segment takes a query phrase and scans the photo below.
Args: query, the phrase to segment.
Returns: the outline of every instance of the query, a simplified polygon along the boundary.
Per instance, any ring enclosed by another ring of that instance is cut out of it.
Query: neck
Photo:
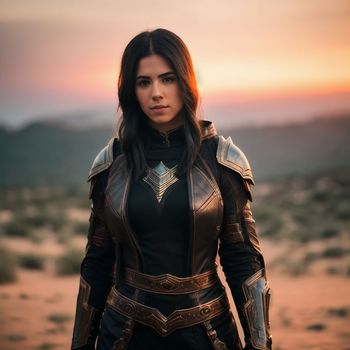
[[[168,133],[176,129],[177,129],[183,125],[183,121],[180,115],[174,118],[174,119],[167,123],[157,123],[150,121],[149,122],[150,126],[158,131],[158,132],[163,133]]]

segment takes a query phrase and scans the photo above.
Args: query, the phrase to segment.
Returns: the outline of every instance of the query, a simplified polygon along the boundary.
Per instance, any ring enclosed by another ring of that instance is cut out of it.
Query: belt
[[[124,283],[141,290],[161,294],[187,294],[199,291],[199,290],[207,288],[219,281],[217,273],[215,269],[190,277],[178,277],[170,274],[166,274],[155,276],[142,273],[129,268],[125,268],[125,276]]]
[[[178,329],[195,325],[209,320],[219,315],[224,312],[229,310],[229,305],[226,293],[208,302],[190,308],[174,310],[167,318],[157,309],[146,306],[127,297],[118,292],[113,286],[107,300],[107,303],[113,310],[142,324],[152,328],[163,337],[168,335]]]

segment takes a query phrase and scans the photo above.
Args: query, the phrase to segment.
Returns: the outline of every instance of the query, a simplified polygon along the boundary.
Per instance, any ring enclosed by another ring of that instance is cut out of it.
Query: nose
[[[160,85],[156,80],[153,84],[152,89],[152,99],[156,101],[164,97],[163,96],[160,86]]]

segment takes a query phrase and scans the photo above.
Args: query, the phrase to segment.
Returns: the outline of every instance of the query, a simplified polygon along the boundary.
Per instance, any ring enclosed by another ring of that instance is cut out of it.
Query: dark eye
[[[137,86],[144,87],[148,85],[149,83],[149,81],[144,79],[140,80],[137,81]]]
[[[176,78],[174,76],[171,76],[163,78],[163,82],[166,83],[170,83],[174,82]]]

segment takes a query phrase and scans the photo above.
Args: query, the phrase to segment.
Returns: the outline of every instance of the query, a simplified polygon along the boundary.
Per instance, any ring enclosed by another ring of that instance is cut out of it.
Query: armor
[[[216,156],[219,163],[224,165],[240,174],[244,180],[249,180],[253,185],[254,183],[252,172],[248,161],[245,155],[232,141],[231,136],[226,139],[222,136],[219,136],[219,140],[218,145],[217,152]]]
[[[113,160],[113,146],[116,139],[112,138],[108,143],[98,154],[94,160],[88,176],[88,181],[89,181],[95,176],[99,173],[107,169],[112,164]]]
[[[165,316],[155,308],[152,308],[137,302],[122,295],[116,288],[113,287],[106,303],[118,312],[136,321],[152,328],[160,335],[165,337],[167,336],[176,330],[198,324],[218,316],[228,308],[228,300],[225,293],[214,299],[207,302],[190,308],[182,309],[178,309],[173,312],[167,317]]]
[[[118,139],[112,139],[96,158],[89,175],[93,208],[86,256],[82,264],[82,277],[91,290],[88,302],[84,304],[101,311],[105,308],[123,316],[124,324],[116,336],[115,349],[127,349],[132,342],[135,324],[141,324],[154,329],[162,339],[187,327],[198,325],[204,326],[212,348],[217,350],[242,349],[235,324],[230,313],[225,291],[216,274],[216,258],[218,245],[221,263],[234,298],[249,349],[272,349],[268,321],[269,291],[266,279],[264,262],[255,229],[255,224],[248,201],[252,199],[250,186],[254,184],[252,172],[244,153],[229,138],[217,137],[213,123],[202,122],[203,142],[197,159],[184,178],[178,179],[174,173],[176,166],[159,162],[149,168],[147,174],[138,184],[140,190],[153,193],[159,206],[163,207],[165,199],[173,196],[175,202],[179,195],[186,196],[190,215],[185,244],[186,260],[181,259],[182,268],[162,258],[174,271],[178,269],[182,275],[171,273],[155,273],[150,267],[147,248],[132,222],[132,191],[135,187],[128,167],[125,155],[121,152]],[[80,339],[79,344],[89,344],[89,332],[84,331],[93,317],[83,324],[77,313],[73,339]],[[232,329],[231,343],[221,338],[218,322],[218,318],[226,318]],[[170,238],[163,242],[167,251],[174,248]],[[169,301],[157,307],[157,294]],[[184,307],[171,306],[175,297]],[[82,301],[78,297],[78,309]],[[78,349],[77,342],[71,348]],[[171,194],[175,185],[177,190]],[[172,145],[170,138],[167,145]],[[180,191],[187,188],[186,193]]]
[[[252,202],[252,196],[250,188],[250,184],[254,185],[253,175],[248,161],[245,155],[240,148],[235,145],[232,141],[231,136],[226,139],[222,136],[219,136],[219,140],[218,145],[216,157],[218,162],[223,165],[231,169],[240,174],[244,182],[245,187],[249,194],[249,198]]]
[[[128,268],[125,268],[125,283],[136,288],[154,293],[164,294],[163,293],[176,295],[181,294],[193,293],[203,289],[208,288],[217,283],[219,278],[216,269],[202,274],[191,277],[178,277],[168,274],[154,276],[138,272]]]
[[[246,342],[255,348],[264,350],[270,348],[272,341],[271,335],[269,333],[269,324],[268,313],[270,298],[270,290],[264,274],[264,270],[260,270],[244,282],[243,288],[246,301],[243,307],[243,312],[247,321],[249,329],[245,330],[249,337]]]
[[[236,295],[234,298],[238,312],[245,335],[246,349],[254,349],[267,350],[271,349],[272,340],[268,316],[270,295],[270,289],[267,282],[265,272],[265,265],[256,231],[255,222],[252,215],[249,202],[247,202],[232,207],[228,206],[224,215],[223,227],[220,238],[221,241],[219,249],[221,260],[228,284],[232,290],[236,290]],[[254,184],[254,181],[249,163],[243,152],[239,148],[233,144],[231,138],[225,139],[220,136],[217,157],[218,162],[226,167],[222,173],[223,177],[225,202],[229,204],[235,195],[233,191],[234,186],[231,186],[232,179],[232,175],[228,169],[232,170],[239,174],[243,180],[244,187],[248,194],[250,200],[252,200],[250,185]],[[230,271],[234,262],[228,261],[232,260],[233,252],[239,250],[240,246],[249,249],[253,249],[256,253],[256,261],[252,260],[250,264],[260,266],[253,275],[247,275],[245,280],[243,273],[240,283],[234,280]]]
[[[89,304],[89,298],[91,289],[88,283],[81,277],[80,281],[80,285],[77,304],[75,328],[73,332],[72,349],[78,349],[83,347],[86,349],[94,349],[94,344],[96,340],[99,324],[102,313],[102,311],[99,311]]]
[[[168,168],[161,162],[154,168],[148,167],[147,171],[147,175],[142,180],[149,184],[155,193],[157,198],[158,202],[161,202],[163,195],[169,186],[170,186],[178,180],[175,174],[177,169],[177,165],[172,168]]]

